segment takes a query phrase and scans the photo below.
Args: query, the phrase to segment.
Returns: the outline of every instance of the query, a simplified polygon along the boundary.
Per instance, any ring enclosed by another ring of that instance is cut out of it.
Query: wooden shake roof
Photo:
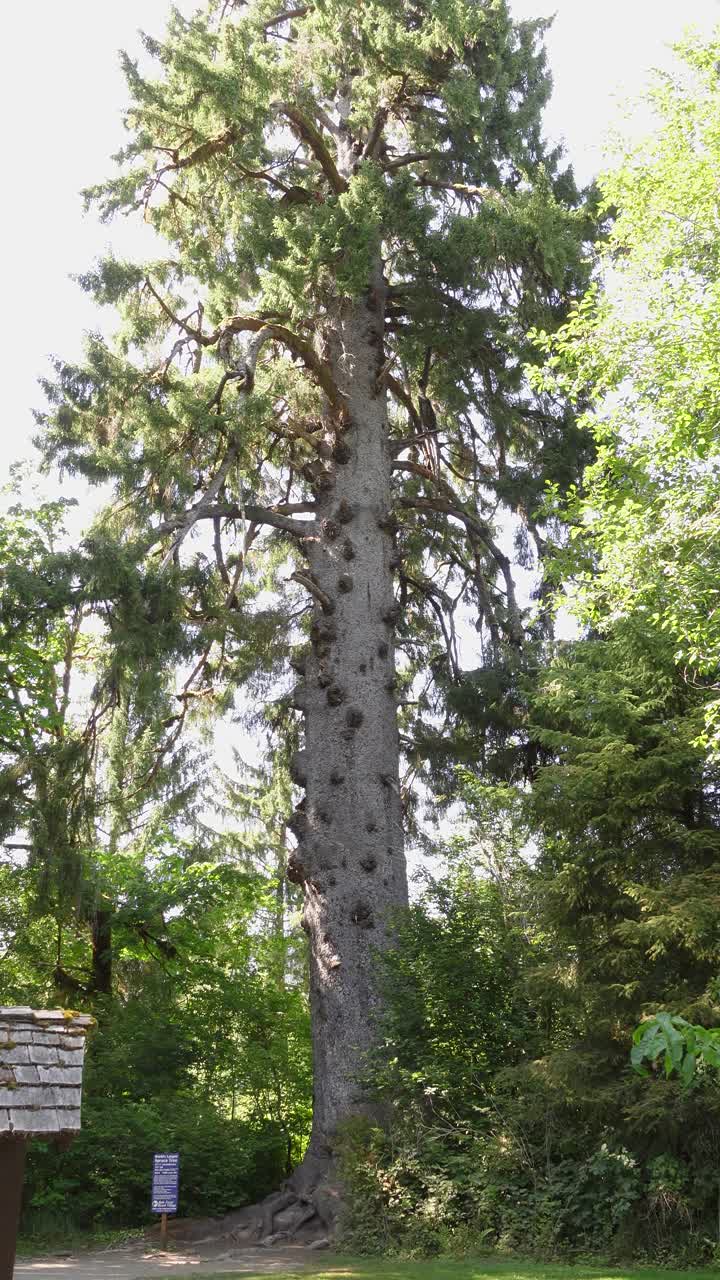
[[[35,1010],[25,1007],[0,1007],[0,1136],[51,1136],[79,1131],[80,1123],[82,1073],[86,1033],[94,1023],[94,1018],[64,1010]]]

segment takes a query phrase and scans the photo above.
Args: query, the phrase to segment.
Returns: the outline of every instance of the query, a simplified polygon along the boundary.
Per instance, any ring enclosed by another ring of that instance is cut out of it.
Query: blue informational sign
[[[179,1184],[179,1153],[160,1153],[153,1156],[153,1173],[151,1211],[158,1213],[176,1213],[178,1208]]]

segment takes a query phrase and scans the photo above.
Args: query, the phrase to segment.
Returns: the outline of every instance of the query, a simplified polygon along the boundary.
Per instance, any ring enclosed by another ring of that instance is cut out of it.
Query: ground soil
[[[234,1246],[225,1239],[186,1245],[176,1244],[166,1253],[143,1241],[102,1250],[32,1258],[18,1258],[15,1269],[15,1280],[142,1280],[158,1276],[189,1277],[195,1274],[266,1274],[300,1272],[327,1254],[319,1254],[303,1245],[286,1245],[279,1247]]]

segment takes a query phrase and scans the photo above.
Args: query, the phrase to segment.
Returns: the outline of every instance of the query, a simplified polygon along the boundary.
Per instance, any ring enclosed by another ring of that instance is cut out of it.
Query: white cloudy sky
[[[4,124],[2,154],[6,193],[0,205],[0,243],[4,247],[3,296],[0,306],[0,349],[3,355],[3,421],[0,436],[0,482],[10,460],[29,455],[33,426],[30,409],[42,401],[36,382],[52,352],[71,357],[77,354],[83,330],[94,325],[93,310],[68,276],[86,267],[111,241],[122,253],[137,244],[137,231],[126,225],[104,228],[82,215],[78,190],[109,173],[108,156],[122,143],[121,112],[125,92],[117,61],[117,48],[138,49],[137,28],[161,32],[168,0],[36,0],[32,4],[5,6],[0,57],[0,100]],[[546,121],[549,136],[563,136],[580,177],[588,178],[600,165],[603,135],[617,115],[617,98],[640,91],[648,67],[670,63],[666,44],[679,36],[688,22],[707,32],[720,18],[720,0],[564,0],[510,0],[517,16],[558,14],[548,44],[557,89]],[[181,0],[179,7],[188,13],[196,6],[194,0]]]

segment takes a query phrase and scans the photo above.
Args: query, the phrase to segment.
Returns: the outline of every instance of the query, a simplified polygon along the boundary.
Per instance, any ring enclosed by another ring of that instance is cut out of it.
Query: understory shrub
[[[612,1259],[643,1257],[669,1263],[697,1263],[713,1260],[717,1246],[709,1204],[696,1184],[694,1209],[691,1172],[668,1153],[642,1164],[628,1149],[605,1141],[587,1155],[549,1163],[543,1170],[535,1169],[507,1135],[489,1130],[462,1133],[417,1125],[386,1131],[356,1121],[343,1133],[341,1171],[347,1198],[340,1232],[343,1247],[355,1253],[429,1257],[442,1253],[465,1255],[487,1248],[546,1259],[569,1259],[590,1255]]]
[[[344,1245],[355,1252],[430,1256],[439,1252],[470,1253],[488,1247],[547,1259],[592,1256],[613,1260],[639,1258],[683,1265],[712,1260],[718,1245],[718,1201],[720,1186],[720,1089],[714,1079],[701,1078],[686,1092],[673,1079],[639,1079],[628,1063],[631,1034],[617,1021],[579,1018],[572,1004],[553,1004],[545,995],[556,965],[519,891],[513,897],[460,861],[428,889],[397,926],[397,947],[380,958],[380,977],[387,1005],[370,1080],[392,1121],[387,1131],[359,1121],[344,1128],[340,1164],[348,1198],[341,1228]]]
[[[285,1172],[286,1139],[280,1131],[268,1125],[261,1129],[229,1118],[210,1105],[191,1097],[175,1097],[165,1102],[92,1098],[83,1109],[83,1128],[67,1152],[47,1143],[32,1143],[29,1152],[22,1226],[25,1237],[46,1235],[61,1230],[138,1225],[151,1221],[150,1194],[153,1153],[165,1151],[180,1152],[180,1216],[219,1215],[263,1196],[279,1183]]]

